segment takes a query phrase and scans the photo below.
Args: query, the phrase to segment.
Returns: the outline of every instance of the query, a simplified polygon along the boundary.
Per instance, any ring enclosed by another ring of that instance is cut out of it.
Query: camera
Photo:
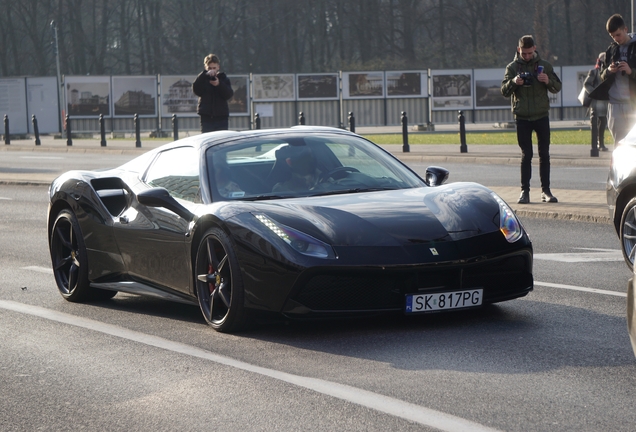
[[[530,86],[532,83],[533,74],[529,72],[520,72],[519,75],[523,80],[523,81],[522,85],[526,87]]]

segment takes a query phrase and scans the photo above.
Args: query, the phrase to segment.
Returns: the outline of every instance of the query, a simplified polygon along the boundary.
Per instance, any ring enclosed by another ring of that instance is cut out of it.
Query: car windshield
[[[424,182],[415,174],[374,145],[359,137],[326,133],[268,135],[247,139],[209,148],[206,153],[210,187],[214,201],[229,200],[261,200],[313,196],[420,187],[425,186]]]

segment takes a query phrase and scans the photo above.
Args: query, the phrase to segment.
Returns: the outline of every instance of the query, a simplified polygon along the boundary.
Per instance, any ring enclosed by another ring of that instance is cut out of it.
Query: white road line
[[[53,160],[64,159],[63,157],[47,156],[20,156],[21,159],[27,159],[46,160]]]
[[[199,358],[265,376],[372,409],[413,422],[444,431],[496,431],[496,430],[468,420],[397,399],[350,386],[315,378],[306,377],[257,366],[207,351],[196,347],[93,320],[34,306],[11,301],[0,300],[0,308],[83,328],[170,351]]]
[[[576,248],[576,249],[589,251],[591,252],[563,253],[534,253],[534,260],[544,260],[570,263],[585,262],[618,262],[623,261],[623,256],[621,250],[590,248]]]
[[[28,267],[23,267],[20,269],[32,271],[49,274],[53,274],[53,272],[52,268],[35,266],[26,266]]]
[[[0,200],[12,200],[12,198],[4,197],[0,197]]]
[[[626,293],[590,288],[569,285],[552,283],[544,282],[534,281],[534,285],[556,288],[566,289],[587,292],[622,297],[627,297]]]
[[[621,297],[625,297],[628,295],[624,293],[606,290],[569,285],[552,283],[546,282],[534,281],[534,285],[555,288],[567,289],[594,293]],[[27,266],[20,269],[38,272],[48,274],[53,274],[52,269],[47,267],[33,266]]]

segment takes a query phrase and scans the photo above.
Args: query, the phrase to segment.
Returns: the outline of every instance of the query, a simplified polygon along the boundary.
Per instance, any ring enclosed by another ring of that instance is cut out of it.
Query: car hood
[[[254,209],[265,214],[276,222],[302,231],[334,246],[400,246],[436,242],[454,241],[489,233],[499,231],[499,207],[490,190],[476,183],[454,183],[445,186],[374,192],[259,202],[254,202]]]

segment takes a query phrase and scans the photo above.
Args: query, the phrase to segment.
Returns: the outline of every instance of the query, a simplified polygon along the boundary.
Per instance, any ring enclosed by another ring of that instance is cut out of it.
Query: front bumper
[[[298,280],[283,310],[289,316],[299,315],[402,311],[405,309],[405,295],[410,294],[419,294],[448,292],[481,287],[484,291],[483,305],[512,299],[524,296],[533,289],[532,262],[532,252],[529,247],[506,255],[471,263],[459,262],[443,264],[387,267],[353,267],[336,269],[332,268],[312,269],[305,272]]]

